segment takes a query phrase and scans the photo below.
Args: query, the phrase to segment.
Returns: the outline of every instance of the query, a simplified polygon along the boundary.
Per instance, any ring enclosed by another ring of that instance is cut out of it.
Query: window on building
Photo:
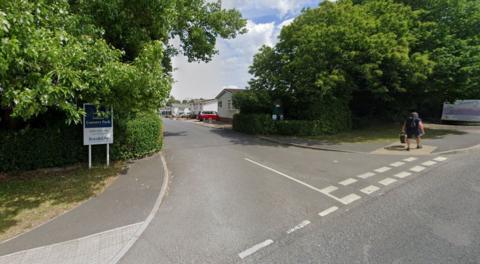
[[[233,109],[232,106],[232,101],[230,100],[227,101],[228,107],[229,110]]]
[[[222,108],[222,101],[218,101],[218,107],[221,108]]]

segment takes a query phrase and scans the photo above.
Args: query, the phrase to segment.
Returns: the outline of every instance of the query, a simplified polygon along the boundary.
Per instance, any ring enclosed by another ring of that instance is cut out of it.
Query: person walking
[[[417,112],[412,112],[406,120],[403,125],[402,130],[406,135],[406,142],[407,146],[406,150],[410,152],[410,144],[411,144],[410,140],[414,138],[416,139],[417,146],[417,150],[422,148],[421,141],[421,136],[425,133],[423,124]]]

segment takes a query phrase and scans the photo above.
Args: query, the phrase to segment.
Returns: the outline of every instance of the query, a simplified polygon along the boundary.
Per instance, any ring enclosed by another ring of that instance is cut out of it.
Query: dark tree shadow
[[[38,208],[47,202],[53,206],[64,204],[70,204],[84,201],[93,196],[100,190],[104,188],[106,178],[117,174],[122,169],[117,166],[112,166],[109,168],[97,168],[90,170],[84,167],[70,170],[48,171],[42,170],[8,174],[4,179],[0,180],[0,234],[18,223],[17,216],[24,211]]]

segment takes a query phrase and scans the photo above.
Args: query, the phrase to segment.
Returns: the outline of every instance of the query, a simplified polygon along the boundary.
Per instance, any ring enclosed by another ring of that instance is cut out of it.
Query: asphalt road
[[[165,120],[165,134],[167,163],[172,177],[168,194],[152,222],[136,243],[120,262],[125,263],[480,263],[480,185],[479,152],[440,157],[434,156],[411,158],[403,156],[385,156],[326,152],[275,145],[230,131],[212,129],[178,121]]]

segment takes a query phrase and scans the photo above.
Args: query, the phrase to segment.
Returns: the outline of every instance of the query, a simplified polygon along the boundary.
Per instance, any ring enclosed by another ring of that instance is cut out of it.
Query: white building
[[[190,106],[181,104],[172,104],[172,106],[167,109],[170,110],[171,115],[175,117],[179,117],[181,116],[188,115],[191,113]]]
[[[192,113],[197,114],[202,111],[213,111],[218,112],[218,107],[217,100],[215,99],[195,99],[190,105],[190,111],[191,109]]]
[[[226,88],[228,89],[223,89],[216,97],[217,102],[218,100],[218,114],[223,121],[230,121],[233,119],[233,115],[239,112],[239,110],[234,107],[232,98],[233,94],[234,94],[245,90],[241,89],[238,89]]]

